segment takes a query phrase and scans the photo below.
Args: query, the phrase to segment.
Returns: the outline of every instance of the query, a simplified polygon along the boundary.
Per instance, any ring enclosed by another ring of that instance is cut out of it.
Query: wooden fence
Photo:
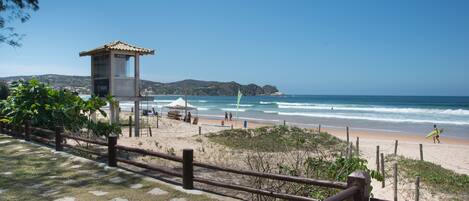
[[[349,175],[346,182],[331,181],[292,176],[236,169],[218,166],[193,160],[193,149],[184,149],[182,157],[131,147],[117,145],[117,136],[111,136],[107,137],[107,142],[102,140],[94,140],[65,134],[62,128],[58,127],[54,130],[31,127],[28,123],[20,128],[15,129],[10,125],[0,124],[0,133],[6,133],[18,138],[23,138],[27,141],[32,140],[55,147],[56,151],[63,151],[63,146],[90,154],[108,158],[107,159],[108,166],[117,167],[119,162],[150,170],[157,171],[169,175],[182,178],[183,189],[194,189],[194,182],[240,191],[283,199],[287,200],[304,201],[314,201],[316,199],[255,188],[240,185],[224,183],[194,176],[194,166],[224,172],[275,180],[318,186],[328,188],[340,189],[340,192],[324,200],[333,201],[348,200],[352,201],[379,200],[379,199],[370,198],[370,176],[365,171],[356,171]],[[182,172],[176,171],[168,168],[159,167],[118,157],[117,150],[125,151],[164,159],[176,162],[182,163]],[[107,147],[107,153],[103,153],[71,145],[63,142],[66,139],[71,139],[88,143],[100,146]],[[31,134],[32,131],[39,131],[54,136],[53,140],[37,136]],[[24,132],[17,131],[21,130]]]

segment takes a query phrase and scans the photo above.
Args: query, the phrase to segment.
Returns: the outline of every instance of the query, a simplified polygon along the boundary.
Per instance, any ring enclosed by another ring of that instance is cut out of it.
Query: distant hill
[[[271,85],[259,86],[255,84],[242,85],[235,82],[225,82],[207,81],[193,80],[189,79],[175,82],[164,83],[146,80],[142,80],[142,90],[150,94],[159,95],[181,95],[187,93],[187,95],[226,96],[236,96],[238,92],[239,88],[245,96],[273,95],[279,93],[278,89],[274,86]],[[89,76],[71,76],[67,75],[45,74],[47,75],[25,76],[13,76],[0,78],[2,81],[10,82],[22,79],[29,80],[35,77],[42,82],[47,83],[56,88],[62,88],[72,90],[82,94],[90,94],[91,81]]]

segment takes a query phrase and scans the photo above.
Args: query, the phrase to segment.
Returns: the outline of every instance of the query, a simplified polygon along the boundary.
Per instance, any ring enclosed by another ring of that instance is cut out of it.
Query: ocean
[[[443,135],[459,138],[469,139],[469,97],[418,96],[363,96],[321,95],[287,95],[283,96],[248,96],[242,97],[238,113],[238,118],[243,120],[283,124],[284,119],[288,124],[304,127],[317,127],[319,123],[323,127],[343,128],[348,126],[354,129],[373,131],[383,131],[407,134],[425,135],[431,131],[434,124],[444,129]],[[198,108],[197,114],[202,117],[223,119],[225,112],[231,112],[236,117],[236,97],[224,96],[187,96],[188,103]],[[155,96],[153,101],[142,101],[142,109],[153,107],[159,111],[166,112],[162,107],[181,96]],[[134,103],[124,102],[120,104],[123,110],[130,110]]]

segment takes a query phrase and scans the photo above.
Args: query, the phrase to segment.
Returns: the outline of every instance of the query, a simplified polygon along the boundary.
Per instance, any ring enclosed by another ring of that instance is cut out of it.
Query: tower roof
[[[155,54],[153,49],[144,48],[135,46],[122,41],[114,41],[109,43],[91,50],[87,51],[83,51],[78,54],[81,56],[89,56],[97,53],[109,51],[114,50],[123,51],[131,53],[138,53],[141,55],[151,55]]]

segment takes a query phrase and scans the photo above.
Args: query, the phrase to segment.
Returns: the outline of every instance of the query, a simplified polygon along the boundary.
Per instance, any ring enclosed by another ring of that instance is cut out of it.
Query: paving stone
[[[163,195],[168,194],[168,192],[160,189],[161,188],[155,188],[150,191],[146,193],[148,193],[154,195]]]
[[[92,174],[93,172],[93,170],[80,170],[76,171],[78,174]]]
[[[121,183],[125,181],[126,180],[120,177],[114,177],[110,179],[109,178],[109,182],[114,183]]]
[[[77,169],[83,166],[80,165],[74,165],[69,168],[76,169]]]
[[[64,167],[69,165],[72,163],[68,162],[65,162],[59,165],[60,167]]]
[[[119,198],[114,198],[111,200],[109,201],[128,201],[128,199],[122,198],[121,198],[117,197]]]
[[[17,151],[21,152],[26,152],[30,150],[31,149],[21,149]]]
[[[90,191],[88,192],[96,196],[102,196],[108,194],[108,192],[100,191]]]
[[[63,184],[74,184],[79,182],[77,180],[69,179],[64,181],[63,180]]]
[[[75,198],[73,197],[64,197],[62,198],[56,199],[53,201],[75,201]]]
[[[46,191],[40,195],[43,197],[46,197],[55,195],[59,193],[60,191],[57,189],[53,189]]]
[[[32,188],[39,188],[45,185],[44,183],[37,183],[39,184],[35,184],[30,187]]]
[[[168,201],[187,201],[187,199],[185,198],[173,198]]]
[[[134,184],[130,186],[130,188],[135,189],[139,189],[143,187],[143,185],[141,184]]]

